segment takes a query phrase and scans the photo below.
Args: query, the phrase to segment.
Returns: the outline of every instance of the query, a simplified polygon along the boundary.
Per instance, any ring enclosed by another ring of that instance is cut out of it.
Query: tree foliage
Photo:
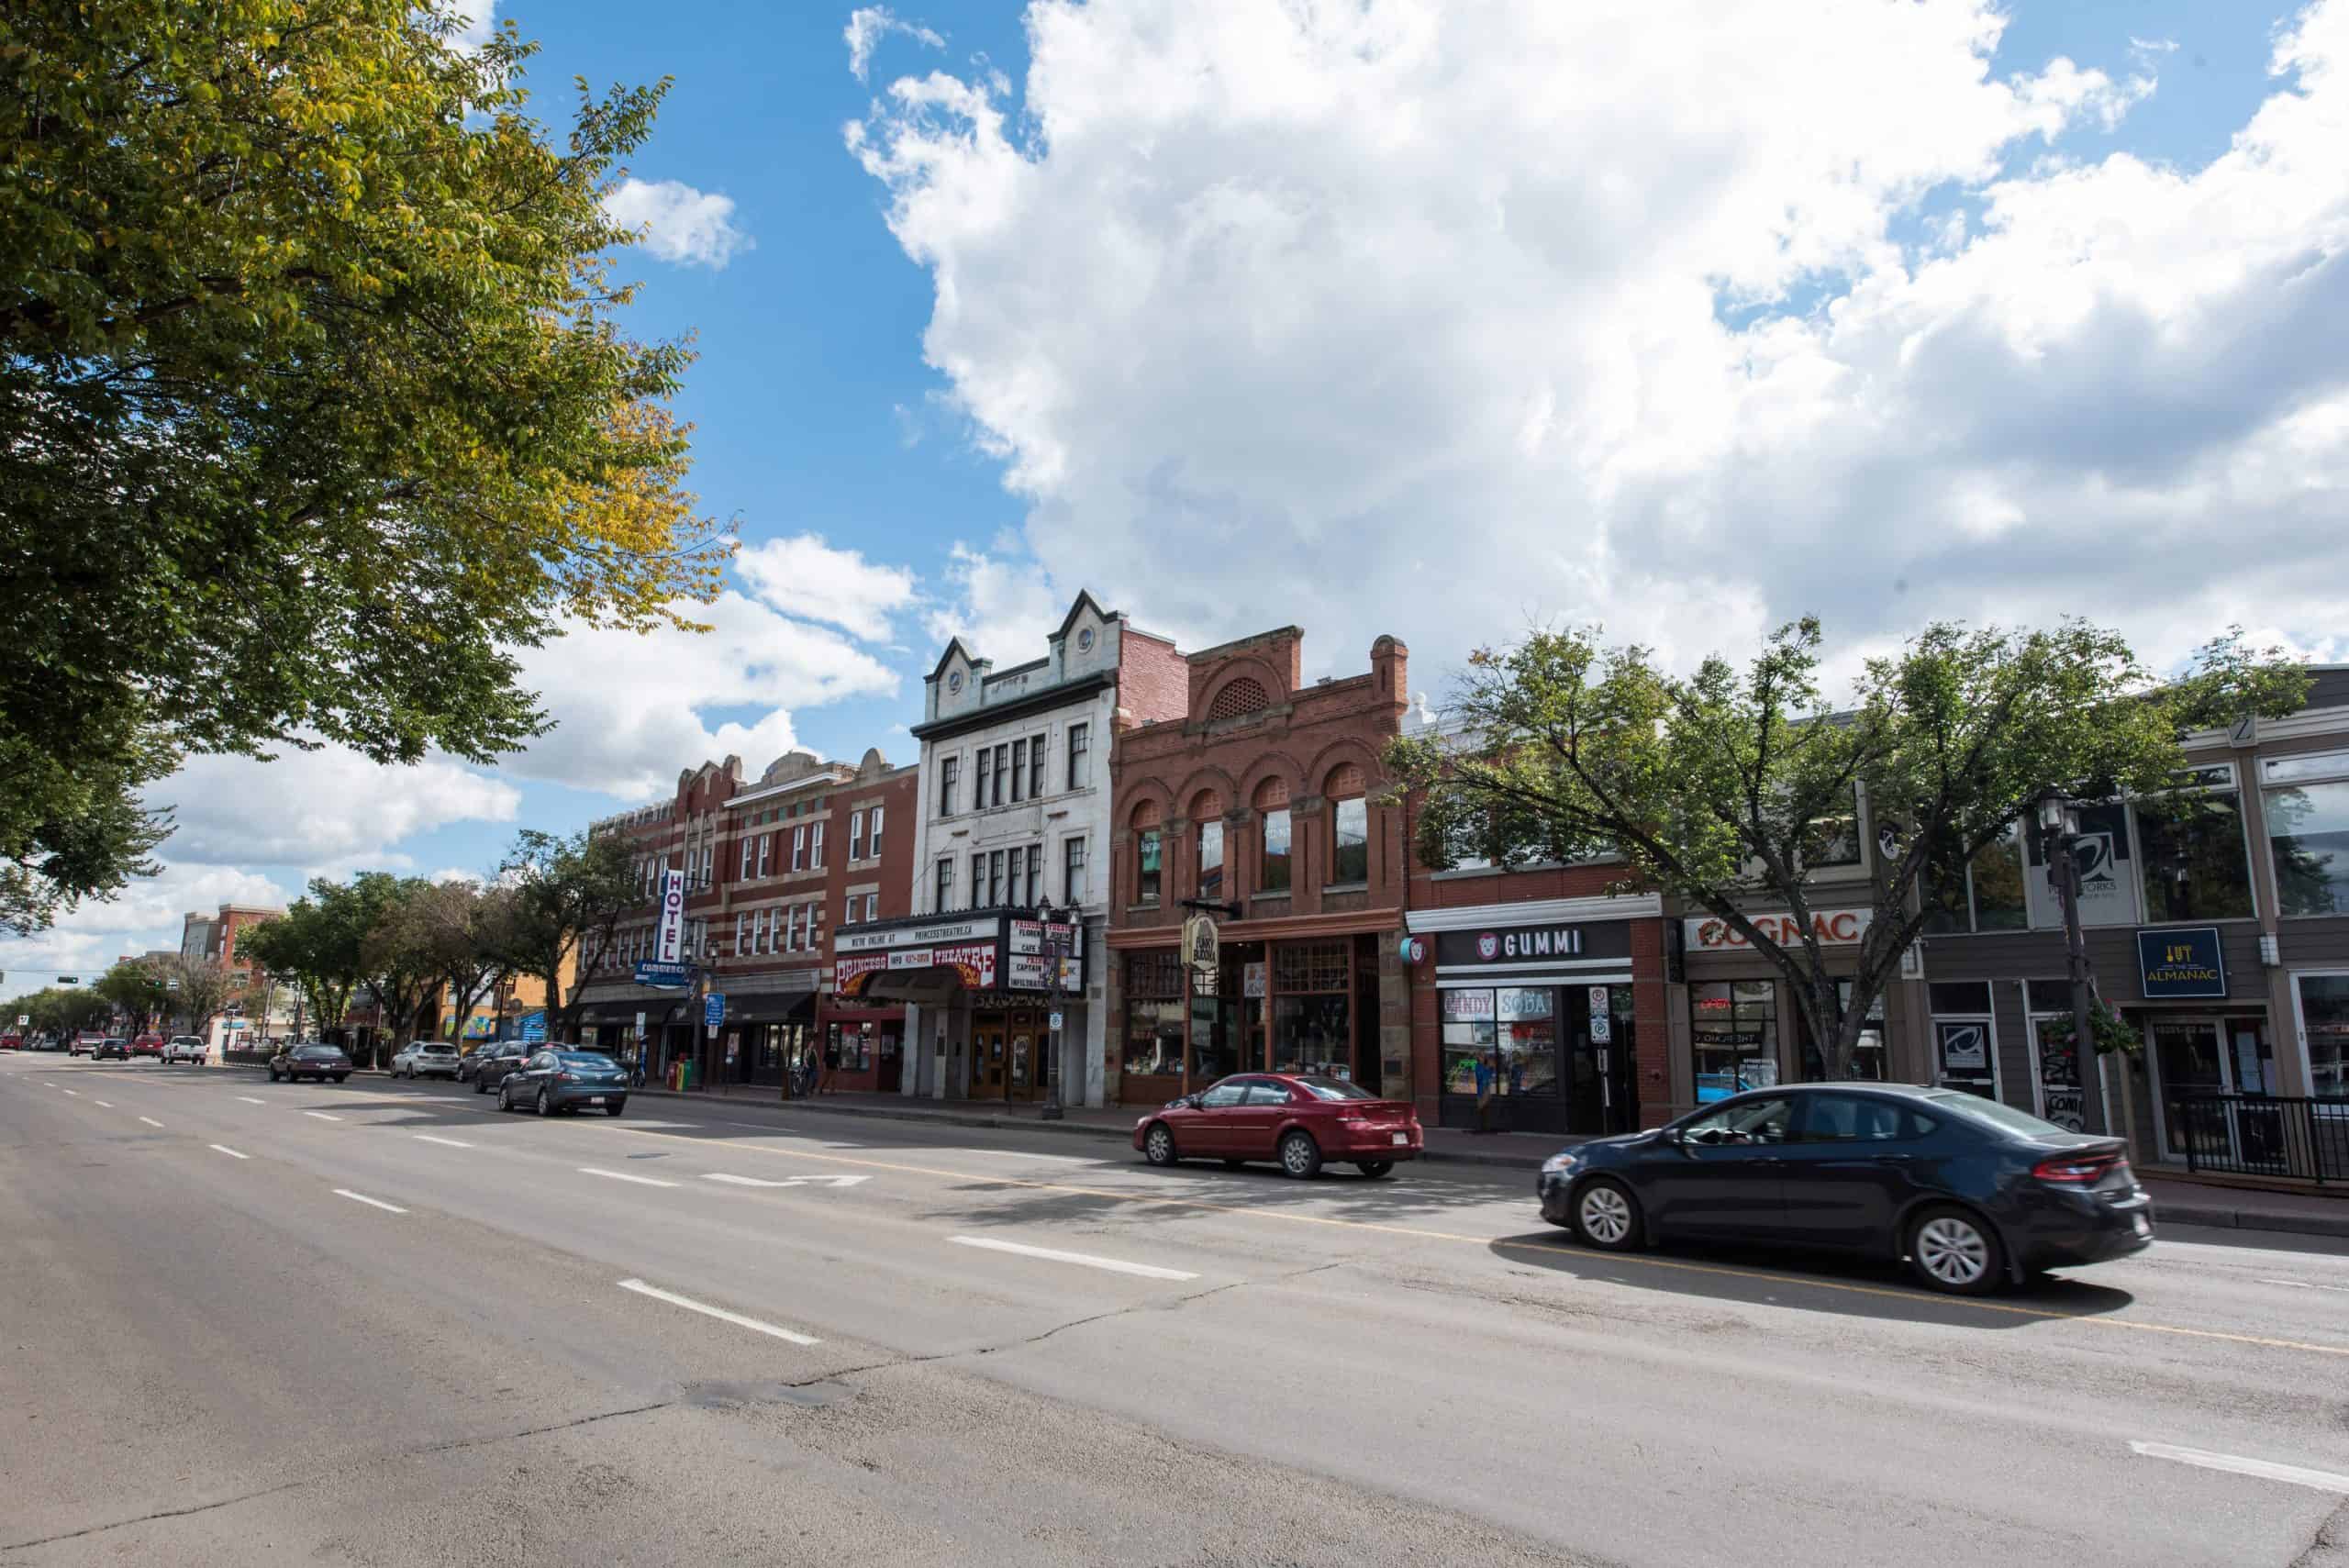
[[[6,1004],[12,1028],[14,1016],[21,1012],[30,1018],[29,1029],[63,1035],[93,1026],[108,1016],[113,1005],[90,988],[47,986],[17,997]]]
[[[156,961],[156,967],[164,983],[167,1011],[183,1021],[188,1032],[206,1036],[213,1019],[221,1015],[230,1004],[244,999],[250,977],[248,971],[234,969],[216,959],[175,955]]]
[[[459,1029],[483,998],[516,973],[517,952],[524,929],[519,898],[515,889],[462,880],[429,885],[407,906],[412,936],[425,962],[433,992],[441,999],[445,1029],[451,1019]]]
[[[156,1018],[168,1014],[171,995],[166,984],[168,977],[159,967],[136,960],[116,964],[90,988],[128,1020],[133,1033],[146,1032]]]
[[[609,951],[618,921],[643,907],[644,896],[627,842],[615,836],[580,832],[562,838],[528,829],[519,835],[500,872],[519,905],[514,956],[516,970],[544,981],[550,1040],[573,1039],[583,976],[577,973],[583,952]],[[566,969],[574,974],[567,994],[562,981]]]
[[[1513,647],[1473,654],[1451,709],[1457,738],[1409,737],[1392,743],[1388,764],[1403,788],[1420,792],[1416,848],[1432,866],[1473,857],[1505,864],[1620,856],[1628,884],[1653,886],[1707,912],[1738,933],[1787,981],[1831,1077],[1846,1075],[1869,1008],[1925,924],[1920,884],[1954,877],[2023,820],[2041,791],[2054,786],[2092,797],[2169,793],[2183,762],[2180,736],[2251,712],[2278,717],[2303,700],[2305,673],[2232,634],[2204,648],[2182,678],[2156,680],[2118,635],[2077,621],[2034,632],[1934,624],[1893,654],[1867,660],[1848,705],[1831,705],[1821,686],[1821,628],[1809,618],[1782,628],[1742,668],[1715,656],[1685,679],[1664,671],[1644,646],[1605,647],[1592,631],[1539,629]],[[1812,905],[1825,894],[1874,905],[1846,997],[1831,970]],[[1868,817],[1875,829],[1872,882],[1823,887],[1819,868],[1845,860]],[[1783,943],[1748,918],[1749,906],[1787,909],[1796,939]]]
[[[12,630],[0,664],[0,919],[21,930],[139,872],[165,822],[139,795],[186,753],[342,743],[380,761],[417,762],[431,747],[485,761],[546,728],[512,654],[573,622],[650,628],[713,596],[732,542],[685,490],[688,438],[664,407],[690,356],[684,345],[632,340],[616,317],[633,294],[612,258],[638,237],[607,217],[603,197],[649,129],[666,84],[579,93],[559,139],[527,117],[521,73],[534,49],[503,30],[476,50],[457,47],[454,0],[17,0],[0,17],[0,540]]]
[[[284,916],[244,932],[239,951],[262,969],[296,987],[314,1028],[322,1030],[340,1027],[349,1011],[353,994],[365,977],[366,962],[363,948],[370,910],[351,886],[324,878],[313,878],[307,895],[295,901]]]

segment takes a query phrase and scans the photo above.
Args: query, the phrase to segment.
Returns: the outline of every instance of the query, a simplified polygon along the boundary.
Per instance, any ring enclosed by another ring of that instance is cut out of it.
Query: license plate
[[[604,1095],[589,1096],[586,1103],[591,1106],[601,1106],[605,1104]]]
[[[1404,1133],[1396,1133],[1391,1135],[1391,1140],[1394,1145],[1400,1146],[1408,1146],[1408,1135]]]

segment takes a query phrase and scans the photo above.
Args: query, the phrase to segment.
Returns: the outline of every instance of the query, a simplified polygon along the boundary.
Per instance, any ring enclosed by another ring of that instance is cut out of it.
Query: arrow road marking
[[[812,1346],[821,1343],[818,1340],[778,1326],[702,1303],[653,1286],[639,1279],[628,1279],[618,1282],[620,1288],[801,1346]]]
[[[2249,1458],[2159,1443],[2131,1441],[2131,1450],[2143,1456],[2165,1459],[2199,1467],[2272,1480],[2349,1496],[2349,1476],[2336,1473]]]
[[[947,1239],[953,1244],[1074,1264],[1154,1279],[1186,1281],[1199,1277],[1193,1273],[1029,1245],[995,1239],[956,1236]]]
[[[596,1168],[583,1167],[577,1169],[579,1173],[629,1183],[655,1187],[673,1188],[680,1184],[674,1182],[636,1175],[629,1173]]]
[[[863,1175],[808,1175],[780,1179],[761,1179],[719,1173],[702,1173],[703,1179],[730,1184],[758,1188],[786,1188],[811,1185],[829,1186],[836,1189],[856,1185],[871,1179]]]

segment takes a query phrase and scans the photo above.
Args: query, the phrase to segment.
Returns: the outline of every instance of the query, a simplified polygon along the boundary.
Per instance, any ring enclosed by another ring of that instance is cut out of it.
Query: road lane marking
[[[956,1149],[947,1151],[957,1154],[972,1154],[985,1157],[996,1157],[1056,1164],[1087,1165],[1104,1162],[1101,1159],[1077,1156],[1023,1152],[1017,1150],[974,1149]]]
[[[235,1097],[246,1103],[265,1106],[268,1102],[262,1099],[251,1096],[237,1095]]]
[[[63,1092],[69,1095],[79,1097],[79,1092],[67,1087]]]
[[[2261,1460],[2160,1443],[2133,1441],[2129,1444],[2134,1453],[2208,1469],[2287,1483],[2314,1489],[2349,1496],[2349,1475],[2331,1473]]]
[[[1210,1202],[1197,1198],[1152,1196],[1139,1192],[1092,1188],[1016,1176],[999,1176],[814,1151],[735,1139],[697,1138],[627,1125],[616,1130],[631,1135],[689,1143],[706,1151],[714,1144],[774,1156],[963,1182],[982,1181],[1004,1187],[1091,1197],[1116,1204],[1177,1208],[1265,1220],[1576,1258],[1594,1266],[1631,1265],[1905,1301],[1943,1309],[1970,1310],[2108,1329],[2349,1358],[2349,1344],[2331,1345],[1956,1296],[1631,1253],[1596,1253],[1576,1246],[1490,1237]]]
[[[821,1343],[819,1340],[775,1325],[697,1301],[651,1285],[639,1279],[628,1279],[618,1282],[621,1288],[800,1346],[813,1346]]]
[[[249,1156],[228,1147],[216,1143],[208,1146],[212,1150],[239,1160],[250,1160]]]
[[[347,1189],[332,1189],[336,1195],[397,1215],[408,1214],[408,1209]]]
[[[2295,1288],[2314,1289],[2349,1294],[2349,1286],[2335,1285],[2284,1279],[2262,1278],[2256,1282]]]
[[[150,1118],[141,1115],[137,1118],[146,1125],[159,1129],[162,1128],[163,1124]]]
[[[702,1178],[721,1183],[760,1188],[785,1188],[816,1185],[838,1189],[861,1184],[872,1178],[863,1175],[826,1174],[797,1176],[780,1179],[762,1179],[718,1173],[704,1173]]]
[[[1079,1265],[1148,1278],[1178,1281],[1195,1280],[1199,1276],[1194,1273],[993,1239],[954,1235],[947,1240],[953,1244]]]
[[[111,1103],[94,1099],[94,1104],[103,1108],[115,1108]]]
[[[471,1143],[433,1135],[417,1133],[413,1135],[417,1140],[458,1149],[470,1149],[475,1147]]]
[[[673,1188],[681,1184],[675,1182],[636,1175],[631,1173],[590,1167],[577,1168],[579,1173],[633,1184],[657,1187]]]
[[[330,1113],[310,1110],[303,1112],[306,1115],[319,1119],[325,1119],[330,1121],[340,1121],[346,1118]]]

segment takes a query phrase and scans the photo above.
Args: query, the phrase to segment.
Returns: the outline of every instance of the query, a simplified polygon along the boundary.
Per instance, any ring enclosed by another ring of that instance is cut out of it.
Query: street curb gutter
[[[2156,1198],[2154,1207],[2156,1220],[2165,1223],[2209,1228],[2251,1230],[2327,1237],[2349,1238],[2349,1214],[2342,1217],[2268,1213],[2172,1203]]]

